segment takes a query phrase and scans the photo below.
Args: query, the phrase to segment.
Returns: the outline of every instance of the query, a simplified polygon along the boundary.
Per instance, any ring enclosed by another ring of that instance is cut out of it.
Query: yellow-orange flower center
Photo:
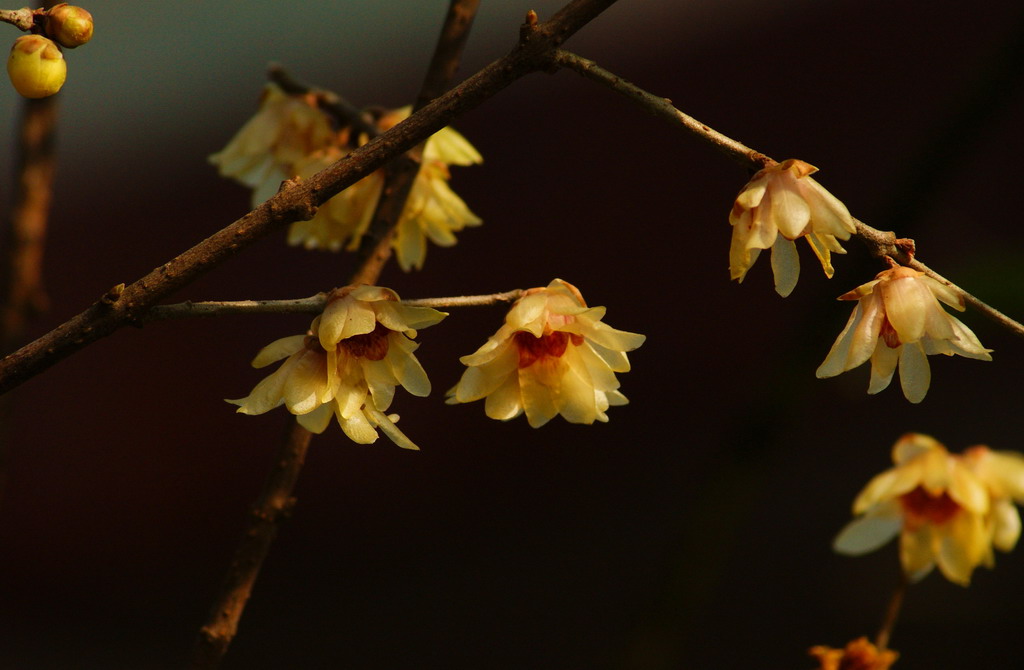
[[[365,358],[372,360],[381,360],[388,354],[388,336],[392,331],[378,322],[372,332],[353,336],[340,341],[339,345],[351,356]]]
[[[923,487],[919,486],[908,493],[901,496],[900,501],[904,511],[907,525],[913,530],[926,523],[941,525],[952,519],[961,508],[945,491],[937,496],[930,495]]]
[[[513,338],[519,352],[519,369],[528,367],[537,361],[544,358],[558,358],[564,355],[570,340],[575,347],[581,345],[584,339],[581,335],[559,331],[553,331],[537,337],[526,331],[516,332]]]

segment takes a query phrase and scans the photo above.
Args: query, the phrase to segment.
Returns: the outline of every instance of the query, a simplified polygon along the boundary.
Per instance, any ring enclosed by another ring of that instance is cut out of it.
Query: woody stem
[[[898,583],[891,596],[885,612],[882,624],[875,638],[875,644],[879,652],[887,650],[890,639],[901,609],[905,594],[909,585],[909,581],[904,571],[901,569]]]

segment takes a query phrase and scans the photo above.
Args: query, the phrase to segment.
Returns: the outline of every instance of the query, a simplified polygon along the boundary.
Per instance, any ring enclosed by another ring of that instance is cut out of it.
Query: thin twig
[[[742,165],[753,170],[776,164],[775,160],[717,131],[676,109],[669,100],[649,93],[599,66],[595,62],[559,48],[552,53],[552,63],[572,70],[619,93],[632,100],[649,112],[668,121],[678,128],[708,143]],[[898,239],[894,232],[878,230],[856,219],[856,234],[868,247],[871,254],[877,257],[888,257],[902,264],[926,273],[962,294],[966,303],[971,305],[984,315],[1019,336],[1024,338],[1024,325],[993,308],[959,286],[941,276],[907,253],[907,247],[914,248],[911,241]]]
[[[319,108],[337,122],[339,126],[349,126],[359,134],[365,134],[368,138],[376,137],[380,132],[370,114],[357,108],[346,100],[334,92],[309,86],[294,79],[280,64],[272,63],[268,68],[267,77],[285,92],[292,95],[311,95],[315,100]]]
[[[279,193],[241,218],[140,279],[126,286],[116,300],[101,300],[48,333],[0,361],[0,393],[5,393],[80,349],[126,325],[138,321],[150,307],[271,232],[295,221],[311,219],[319,205],[449,124],[453,119],[478,106],[521,77],[549,67],[549,53],[612,4],[616,0],[572,0],[549,20],[520,33],[520,40],[510,53],[485,67],[405,120],[310,178],[299,182],[287,181]]]
[[[210,317],[241,314],[320,314],[326,305],[326,293],[319,293],[310,297],[298,299],[276,300],[210,301],[195,302],[191,301],[166,305],[155,306],[147,312],[141,321],[145,323],[195,317]]]
[[[887,605],[882,624],[876,636],[875,645],[880,653],[886,651],[904,599],[909,583],[907,576],[901,568],[900,573],[899,581]]]
[[[506,292],[484,295],[460,296],[403,300],[402,303],[406,305],[435,308],[453,308],[475,306],[485,306],[513,302],[523,296],[523,290],[515,289]]]
[[[44,9],[31,9],[26,7],[16,10],[10,10],[0,9],[0,22],[5,22],[14,26],[23,31],[30,31],[36,24],[36,17],[42,15]]]
[[[611,72],[600,67],[593,61],[559,48],[553,52],[552,57],[555,64],[570,69],[591,80],[602,84],[632,100],[652,114],[686,130],[696,137],[709,143],[715,148],[742,165],[751,169],[758,170],[776,163],[771,158],[746,146],[739,142],[716,131],[673,106],[671,99],[656,96],[623,79]]]
[[[143,323],[198,317],[213,317],[230,315],[277,314],[307,314],[316,315],[322,312],[327,302],[327,293],[319,293],[313,296],[299,299],[277,300],[210,301],[195,302],[191,301],[153,307],[142,319]],[[520,288],[505,292],[482,295],[459,296],[402,300],[403,304],[422,307],[441,308],[481,306],[512,302],[520,297],[523,292]]]

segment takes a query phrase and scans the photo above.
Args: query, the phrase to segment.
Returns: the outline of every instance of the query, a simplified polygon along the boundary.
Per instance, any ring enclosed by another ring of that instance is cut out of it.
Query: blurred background
[[[866,367],[823,381],[813,375],[851,311],[834,299],[885,268],[852,239],[830,282],[801,242],[802,279],[788,300],[774,294],[767,256],[755,265],[742,286],[728,280],[728,210],[749,175],[709,148],[572,72],[531,75],[459,120],[456,126],[485,156],[483,166],[455,169],[451,184],[485,223],[449,249],[430,247],[424,270],[406,275],[390,265],[380,281],[409,299],[543,286],[556,276],[575,283],[612,326],[649,336],[620,380],[630,405],[610,409],[610,423],[587,427],[556,420],[540,429],[486,419],[482,403],[445,407],[442,395],[462,374],[456,357],[473,352],[501,323],[502,307],[462,309],[422,335],[418,354],[435,387],[426,401],[399,392],[392,407],[422,452],[349,443],[336,425],[313,440],[293,517],[281,528],[227,658],[227,668],[811,668],[806,648],[875,633],[898,573],[895,544],[856,560],[829,549],[862,485],[890,465],[889,447],[906,430],[930,433],[956,451],[973,444],[1024,451],[1019,390],[1024,343],[970,310],[962,318],[994,352],[992,363],[933,356],[933,386],[922,405],[908,404],[897,386],[868,397]],[[307,328],[306,316],[242,316],[163,323],[118,331],[18,388],[9,432],[9,479],[0,504],[0,668],[179,668],[185,663],[290,418],[283,409],[256,417],[238,415],[221,399],[243,397],[267,373],[247,365],[262,345]],[[779,160],[796,156],[822,168],[817,178],[865,222],[916,239],[921,260],[1013,316],[1024,317],[1024,233],[1015,204],[1024,145],[1024,9],[1014,0],[979,3],[622,0],[566,44],[719,130]],[[297,78],[337,91],[356,104],[409,104],[418,90],[447,2],[153,3],[95,0],[95,40],[67,54],[70,77],[60,96],[59,166],[45,265],[51,309],[30,328],[37,337],[85,308],[118,282],[130,282],[249,211],[249,191],[218,176],[207,162],[255,111],[268,62],[282,62]],[[1007,668],[1020,658],[1024,548],[1017,548],[963,589],[934,574],[911,589],[891,644],[904,655],[899,668]],[[342,284],[353,269],[351,256],[289,249],[282,229],[210,273],[173,299],[299,298]],[[561,0],[484,0],[459,73],[461,79],[510,49],[527,8],[549,17]],[[4,156],[10,156],[21,102],[6,83],[0,87]],[[7,158],[0,204],[9,207],[12,158]]]

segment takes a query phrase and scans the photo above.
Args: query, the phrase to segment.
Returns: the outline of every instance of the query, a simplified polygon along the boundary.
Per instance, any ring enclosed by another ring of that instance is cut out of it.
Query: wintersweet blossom
[[[844,528],[834,541],[834,549],[843,554],[860,555],[880,547],[898,534],[900,538],[900,557],[904,572],[914,581],[924,578],[936,565],[948,580],[964,586],[968,585],[973,571],[979,565],[994,566],[993,547],[1007,552],[1015,545],[1020,533],[1020,517],[1012,501],[1024,502],[1024,456],[1010,452],[994,452],[983,446],[973,447],[962,456],[950,454],[943,445],[927,435],[908,433],[894,444],[892,455],[895,466],[872,479],[856,498],[852,510],[858,517]]]
[[[370,141],[365,134],[356,135],[350,127],[334,131],[313,96],[288,95],[274,84],[268,84],[258,112],[236,135],[222,151],[209,157],[222,176],[232,178],[253,189],[252,206],[257,206],[274,195],[283,181],[294,177],[309,178],[346,156],[353,148]],[[420,168],[398,221],[392,242],[399,265],[406,271],[423,268],[428,239],[441,247],[456,244],[455,234],[466,227],[479,225],[483,222],[448,185],[451,165],[467,166],[483,162],[479,152],[459,133],[446,127],[431,136],[424,145]],[[383,170],[378,170],[322,204],[311,220],[292,223],[288,235],[289,244],[332,251],[357,249],[379,203],[385,179]],[[381,113],[376,124],[381,131],[386,131],[409,116],[411,106]]]
[[[755,174],[738,195],[730,212],[729,221],[733,228],[730,252],[730,278],[742,281],[762,250],[772,248],[771,262],[777,292],[784,297],[788,296],[796,285],[799,274],[799,260],[794,240],[805,237],[821,263],[827,277],[832,278],[831,252],[846,253],[836,239],[847,240],[856,229],[851,216],[845,205],[809,176],[819,169],[801,160],[791,159],[765,168]]]
[[[608,406],[626,404],[628,399],[618,391],[620,385],[614,373],[628,371],[630,366],[626,353],[642,345],[646,336],[613,329],[601,321],[606,311],[604,307],[588,307],[576,286],[556,278],[546,287],[529,289],[509,310],[503,326],[474,353],[460,359],[467,367],[458,384],[448,392],[447,403],[465,403],[485,398],[485,413],[493,419],[509,420],[525,412],[530,426],[539,428],[559,413],[571,423],[592,424],[595,420],[605,422]]]
[[[287,94],[272,82],[265,87],[258,112],[239,131],[222,151],[209,157],[209,161],[217,167],[221,176],[231,178],[253,189],[252,206],[257,206],[274,195],[279,189],[281,182],[297,175],[296,166],[316,151],[325,149],[337,142],[338,134],[333,131],[312,96],[297,96]]]
[[[440,246],[453,246],[457,241],[454,234],[469,226],[478,226],[483,222],[448,185],[450,165],[468,166],[482,163],[482,156],[462,135],[447,126],[430,137],[424,146],[421,165],[397,224],[392,245],[395,249],[396,259],[403,270],[422,269],[427,249],[427,239]],[[407,106],[385,113],[378,122],[380,129],[385,130],[399,123],[410,115],[412,108]]]
[[[375,442],[378,427],[400,448],[419,449],[396,427],[397,415],[385,415],[392,401],[396,387],[400,385],[413,395],[423,397],[429,394],[431,385],[421,365],[413,354],[419,345],[413,341],[417,330],[438,323],[447,314],[428,308],[400,304],[397,294],[389,289],[371,286],[341,288],[332,295],[323,314],[316,318],[307,334],[280,339],[265,347],[252,363],[254,367],[263,367],[285,358],[279,369],[259,383],[246,398],[227,401],[239,406],[238,413],[261,414],[283,404],[306,429],[320,434],[335,416],[346,435],[356,443],[366,444]]]
[[[941,307],[940,301],[962,312],[965,308],[963,298],[958,292],[918,271],[905,267],[895,267],[878,274],[874,280],[840,296],[838,300],[858,300],[857,304],[849,320],[816,373],[817,378],[831,377],[856,367],[871,359],[871,374],[868,393],[874,394],[888,387],[898,363],[903,393],[910,402],[917,403],[924,399],[930,384],[930,369],[927,356],[934,354],[957,355],[980,360],[991,360],[990,350],[984,348],[971,330]]]
[[[816,646],[809,649],[809,654],[819,662],[818,670],[888,670],[898,658],[898,653],[891,650],[880,650],[864,636],[851,641],[842,649],[837,649],[824,646]]]

